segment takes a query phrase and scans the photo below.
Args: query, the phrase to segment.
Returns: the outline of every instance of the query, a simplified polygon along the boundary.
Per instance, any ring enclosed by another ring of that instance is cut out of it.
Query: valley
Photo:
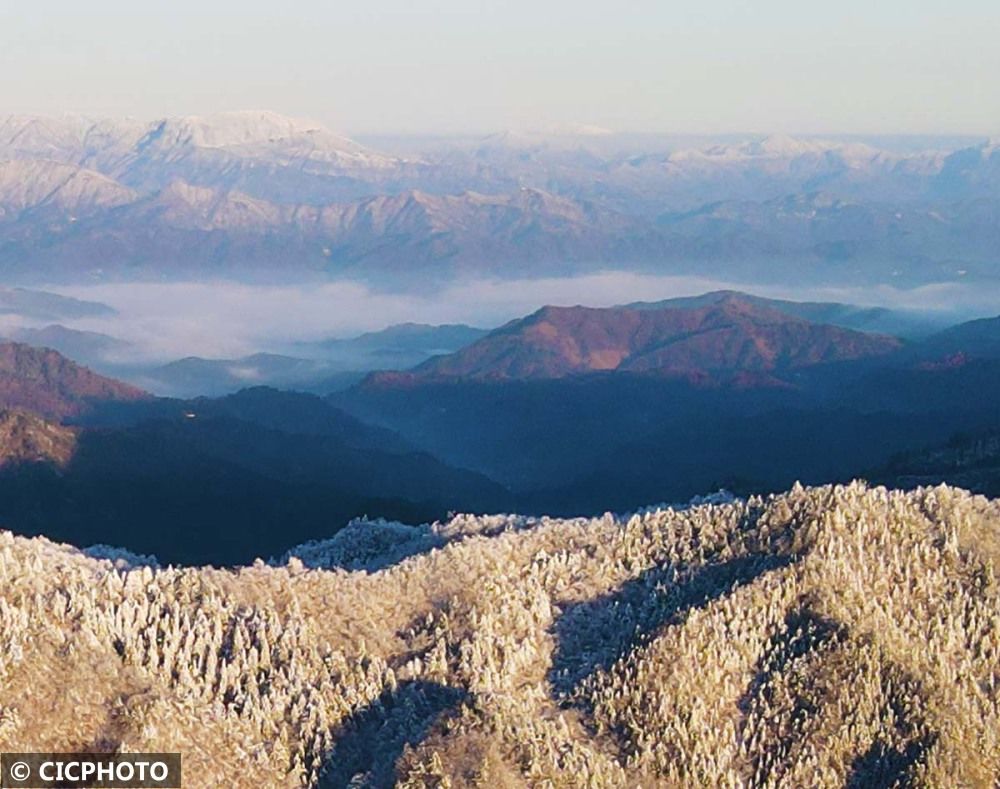
[[[1000,340],[994,319],[977,320],[937,331],[907,315],[834,304],[789,302],[724,290],[695,297],[606,308],[545,308],[491,331],[455,326],[406,325],[348,340],[302,347],[372,367],[395,361],[417,363],[404,370],[353,373],[341,380],[322,362],[262,356],[226,362],[188,361],[187,391],[207,390],[210,396],[158,397],[93,373],[57,353],[14,343],[0,345],[0,400],[10,427],[0,471],[0,520],[22,534],[41,534],[81,546],[110,543],[173,563],[238,563],[280,554],[291,542],[328,537],[358,516],[427,523],[455,511],[585,516],[630,511],[659,502],[681,502],[722,488],[740,496],[784,490],[796,482],[817,485],[863,477],[906,485],[949,482],[987,493],[997,482],[987,457],[970,468],[935,449],[956,441],[987,441],[1000,423]],[[245,385],[249,376],[213,382],[228,369],[253,366],[286,375],[285,388]],[[849,328],[909,326],[909,338]]]

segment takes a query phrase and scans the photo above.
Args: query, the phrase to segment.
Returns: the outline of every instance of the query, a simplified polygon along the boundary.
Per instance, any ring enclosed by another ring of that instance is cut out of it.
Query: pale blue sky
[[[707,0],[678,2],[567,0],[369,0],[348,3],[343,0],[170,0],[37,0],[0,4],[0,112],[69,112],[149,117],[230,109],[268,109],[316,118],[346,132],[478,132],[576,122],[605,126],[621,131],[694,132],[883,132],[1000,134],[1000,3],[995,0],[844,0],[819,3],[812,0]]]

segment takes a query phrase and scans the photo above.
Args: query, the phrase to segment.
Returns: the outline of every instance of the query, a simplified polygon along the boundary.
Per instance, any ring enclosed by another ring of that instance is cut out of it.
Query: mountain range
[[[289,349],[296,354],[258,353],[235,359],[183,358],[164,365],[144,366],[115,364],[113,358],[127,358],[128,354],[114,345],[113,339],[74,332],[58,332],[51,326],[32,334],[31,330],[19,332],[19,338],[42,337],[58,340],[55,347],[73,358],[75,352],[82,352],[81,361],[93,360],[101,370],[128,377],[161,394],[182,397],[229,394],[250,386],[265,386],[324,394],[356,384],[371,370],[409,368],[437,355],[454,352],[487,334],[487,330],[459,324],[441,325],[406,323],[352,337],[297,342]]]
[[[331,395],[331,401],[363,420],[389,428],[451,464],[473,468],[521,493],[523,509],[570,515],[635,506],[644,500],[680,500],[722,486],[738,491],[775,490],[795,482],[842,479],[880,469],[895,454],[940,445],[960,431],[979,432],[1000,423],[998,401],[987,393],[1000,392],[1000,361],[985,338],[994,322],[975,322],[907,340],[810,321],[802,313],[863,322],[887,317],[843,305],[803,304],[723,292],[692,298],[606,309],[548,308],[504,326],[460,351],[432,359],[408,371],[373,374],[356,387]]]
[[[115,310],[108,305],[98,302],[82,300],[45,291],[11,287],[0,287],[0,315],[14,315],[33,321],[70,320],[84,318],[115,316]]]
[[[0,343],[0,521],[28,534],[44,533],[82,545],[105,541],[172,561],[235,562],[280,549],[282,539],[316,539],[360,515],[434,520],[455,509],[585,515],[686,498],[722,487],[741,493],[784,489],[798,479],[811,483],[845,480],[861,474],[902,484],[918,480],[957,481],[988,492],[996,485],[992,438],[1000,422],[1000,360],[997,321],[989,318],[930,333],[926,325],[907,340],[837,324],[892,324],[900,316],[841,304],[797,303],[725,291],[695,297],[606,308],[547,307],[492,331],[456,326],[404,325],[353,339],[314,343],[316,351],[399,360],[416,354],[421,360],[409,370],[376,373],[323,396],[256,387],[226,397],[159,398],[76,365],[54,350]],[[261,365],[286,361],[262,356]]]
[[[409,157],[377,152],[314,124],[260,111],[148,122],[10,117],[0,121],[0,267],[8,281],[37,282],[220,277],[285,280],[322,276],[351,277],[390,287],[434,287],[452,277],[533,277],[613,268],[779,281],[794,272],[800,282],[833,282],[848,272],[867,281],[899,284],[994,279],[1000,150],[989,142],[959,150],[903,153],[852,143],[772,137],[697,149],[644,154],[628,139],[591,148],[592,133],[551,140],[502,135],[473,146],[432,147]]]

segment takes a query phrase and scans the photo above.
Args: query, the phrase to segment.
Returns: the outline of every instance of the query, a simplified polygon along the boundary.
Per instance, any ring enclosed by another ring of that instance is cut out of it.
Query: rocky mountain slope
[[[0,470],[25,464],[41,463],[57,468],[63,468],[69,464],[76,450],[77,442],[77,431],[72,428],[49,422],[30,412],[18,410],[0,410]]]
[[[101,548],[93,557],[52,543],[0,534],[0,747],[38,750],[180,751],[191,786],[753,786],[990,786],[1000,777],[1000,693],[997,689],[1000,517],[997,504],[948,487],[901,493],[855,485],[791,491],[771,498],[586,520],[459,517],[431,528],[360,522],[334,540],[293,549],[279,566],[256,565],[235,571],[150,568],[135,557]]]

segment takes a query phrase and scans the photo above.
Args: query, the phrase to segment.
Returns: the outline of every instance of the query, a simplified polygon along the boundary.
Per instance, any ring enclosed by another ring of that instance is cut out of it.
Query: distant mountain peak
[[[510,129],[489,135],[479,142],[478,149],[483,151],[508,149],[512,151],[530,151],[547,149],[566,150],[584,146],[590,141],[597,141],[614,136],[615,132],[610,129],[595,125],[580,123],[569,123],[565,124],[553,124],[539,128],[518,130]]]
[[[749,154],[760,155],[791,156],[814,152],[823,146],[813,141],[809,141],[786,134],[772,134],[756,142],[748,143],[745,148]]]
[[[614,134],[613,130],[599,125],[577,122],[567,122],[544,125],[536,129],[526,132],[526,135],[564,137],[608,137]]]
[[[786,134],[773,134],[765,137],[740,143],[715,145],[702,149],[681,150],[671,154],[667,159],[677,162],[688,162],[702,160],[721,163],[746,164],[755,160],[791,160],[808,156],[816,157],[823,154],[836,153],[842,160],[852,163],[874,160],[880,156],[890,161],[896,158],[863,143],[848,143],[797,137]]]
[[[204,275],[294,280],[327,274],[381,284],[438,286],[456,276],[516,278],[587,273],[617,268],[654,273],[690,272],[726,280],[737,263],[747,279],[782,281],[806,275],[817,284],[836,281],[846,264],[871,283],[990,277],[999,158],[978,139],[947,155],[879,150],[844,139],[829,141],[778,134],[671,152],[670,138],[653,135],[608,135],[609,129],[577,124],[476,140],[385,141],[396,153],[372,150],[314,122],[261,109],[153,120],[12,116],[0,119],[0,264],[10,279],[26,283],[198,278]]]

